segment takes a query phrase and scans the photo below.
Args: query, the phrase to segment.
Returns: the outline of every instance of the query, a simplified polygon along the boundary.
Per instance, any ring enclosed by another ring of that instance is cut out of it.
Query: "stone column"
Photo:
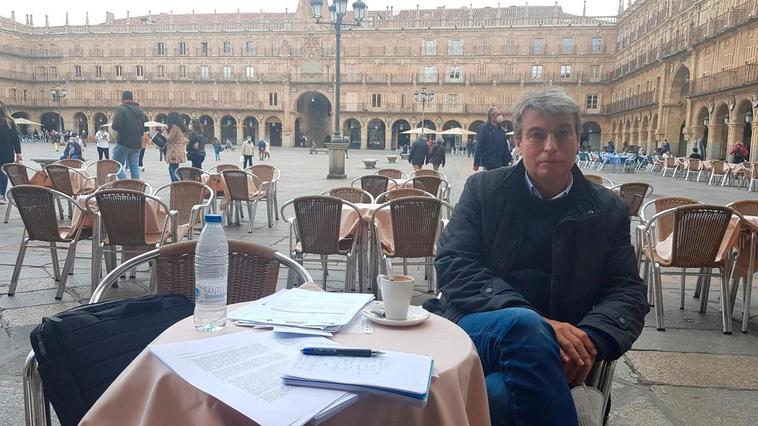
[[[750,145],[750,161],[754,162],[758,161],[758,122],[754,118],[751,124],[752,130],[752,135]]]
[[[638,132],[638,139],[637,144],[639,148],[646,148],[648,141],[647,142],[648,131],[640,126],[640,128]]]
[[[362,150],[366,150],[368,146],[368,128],[367,123],[361,123],[361,148]]]
[[[721,153],[721,143],[723,124],[709,124],[708,129],[709,139],[707,148],[705,158],[709,160],[716,159],[720,159]]]
[[[329,174],[327,175],[327,179],[346,179],[347,177],[345,173],[345,157],[348,146],[346,143],[337,143],[333,138],[333,143],[328,143],[324,145],[329,149]]]
[[[657,146],[655,138],[655,129],[651,128],[647,129],[648,137],[647,142],[647,146],[646,150],[648,154],[652,154],[654,153]]]
[[[698,144],[699,140],[703,138],[705,126],[694,126],[690,128],[692,140],[691,141],[691,147],[697,147],[701,155],[705,156],[703,151]]]
[[[727,150],[728,150],[738,142],[740,142],[743,131],[744,123],[738,123],[730,122],[728,125]]]
[[[221,121],[219,120],[214,120],[214,135],[223,144],[224,142],[221,138]]]

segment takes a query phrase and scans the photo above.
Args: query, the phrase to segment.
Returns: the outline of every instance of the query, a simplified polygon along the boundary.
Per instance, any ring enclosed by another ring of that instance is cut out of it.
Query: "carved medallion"
[[[303,54],[306,59],[319,59],[323,57],[323,49],[319,38],[314,32],[310,32],[305,35],[303,45]]]
[[[734,108],[736,104],[736,100],[735,100],[734,96],[731,97],[726,100],[729,111],[732,111]]]
[[[707,106],[709,113],[713,113],[715,106],[713,100],[709,100],[711,101],[708,101]]]

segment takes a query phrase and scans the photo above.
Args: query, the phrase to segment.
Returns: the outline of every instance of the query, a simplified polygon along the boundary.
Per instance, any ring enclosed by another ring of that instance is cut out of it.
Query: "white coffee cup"
[[[384,303],[385,319],[401,321],[407,319],[408,312],[414,287],[414,278],[410,276],[393,274],[394,275],[378,275],[377,280]]]

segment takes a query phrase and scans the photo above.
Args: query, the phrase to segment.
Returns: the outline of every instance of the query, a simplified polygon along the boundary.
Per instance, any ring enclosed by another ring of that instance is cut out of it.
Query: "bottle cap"
[[[206,214],[205,217],[205,222],[210,223],[222,223],[222,215],[216,214]]]

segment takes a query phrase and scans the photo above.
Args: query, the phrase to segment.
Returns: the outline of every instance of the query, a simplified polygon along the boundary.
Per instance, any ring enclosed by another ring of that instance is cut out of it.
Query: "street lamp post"
[[[59,133],[62,134],[63,132],[62,114],[61,109],[61,99],[67,97],[67,88],[63,87],[61,83],[57,83],[56,86],[51,88],[50,91],[51,96],[54,102],[56,102],[58,106],[58,115]]]
[[[414,92],[414,98],[416,102],[420,102],[422,106],[422,117],[421,121],[422,133],[425,126],[425,108],[427,103],[433,102],[435,95],[434,90],[427,89],[426,87],[423,87],[419,91]]]
[[[348,0],[332,0],[333,5],[328,6],[330,22],[322,23],[333,27],[336,33],[335,68],[335,117],[334,132],[332,136],[331,143],[327,146],[330,150],[330,162],[328,179],[346,179],[344,161],[345,153],[349,144],[345,143],[341,135],[340,110],[341,66],[341,33],[343,27],[359,27],[364,19],[367,7],[363,1],[357,0],[352,4],[354,23],[343,21],[347,11]],[[313,14],[319,24],[321,24],[324,0],[310,0]]]

